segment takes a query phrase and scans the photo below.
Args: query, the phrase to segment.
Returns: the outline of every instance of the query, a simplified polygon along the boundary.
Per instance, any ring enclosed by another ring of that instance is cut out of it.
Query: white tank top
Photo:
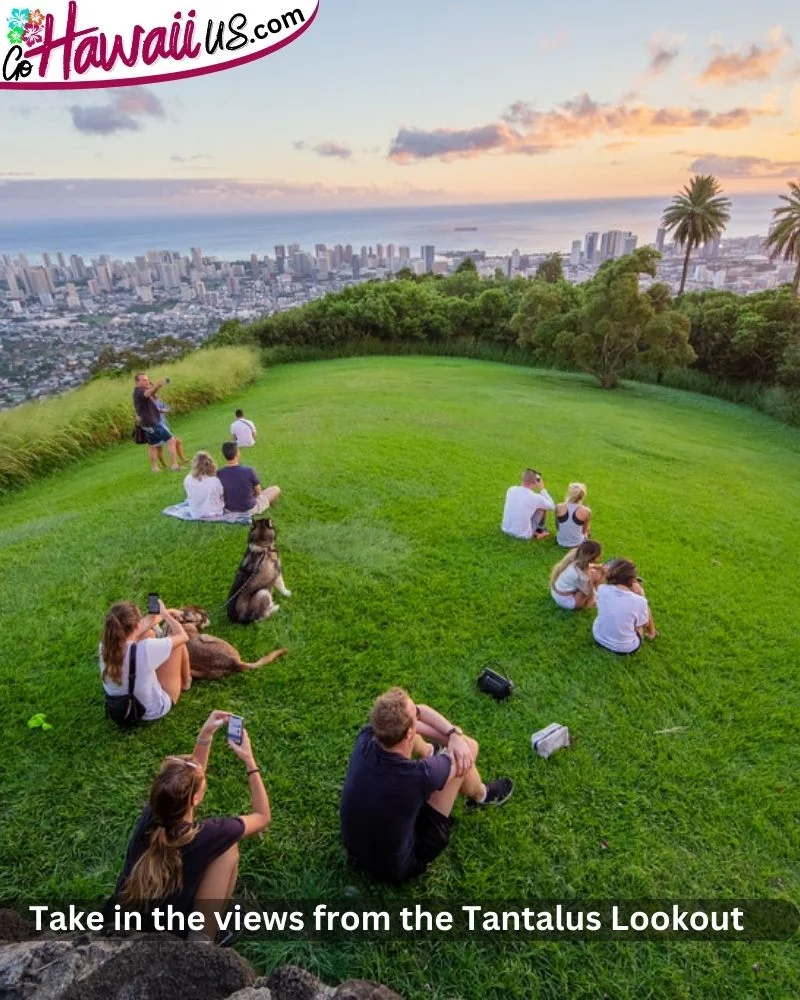
[[[581,544],[584,540],[584,525],[575,521],[575,512],[580,505],[572,503],[567,505],[567,512],[566,519],[558,524],[556,540],[559,545],[566,548],[574,548]]]

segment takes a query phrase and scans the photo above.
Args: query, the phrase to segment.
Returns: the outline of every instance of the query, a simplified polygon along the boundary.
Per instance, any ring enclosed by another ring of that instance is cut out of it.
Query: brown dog
[[[273,601],[272,592],[275,588],[284,596],[292,596],[283,581],[281,563],[275,543],[276,531],[272,520],[268,518],[254,518],[248,537],[248,547],[240,563],[227,600],[228,618],[233,623],[246,624],[268,618],[280,609]]]
[[[189,637],[188,650],[191,671],[193,679],[206,680],[216,680],[242,671],[255,669],[273,662],[288,652],[285,648],[277,649],[253,663],[243,662],[237,648],[224,640],[214,636],[201,634],[210,624],[210,618],[204,609],[194,606],[169,611],[183,626]]]

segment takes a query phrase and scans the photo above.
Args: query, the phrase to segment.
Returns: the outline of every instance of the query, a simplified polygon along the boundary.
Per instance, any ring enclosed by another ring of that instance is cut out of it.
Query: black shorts
[[[423,873],[431,862],[435,860],[449,844],[451,828],[455,820],[450,816],[444,816],[426,802],[421,809],[416,821],[414,855],[416,862],[411,873],[406,877],[412,877]]]

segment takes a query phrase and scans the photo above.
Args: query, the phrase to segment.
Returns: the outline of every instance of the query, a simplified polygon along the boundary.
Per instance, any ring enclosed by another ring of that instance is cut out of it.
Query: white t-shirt
[[[588,575],[572,563],[564,569],[555,582],[553,589],[561,593],[574,593],[579,591],[585,594],[589,594],[591,589]]]
[[[252,422],[244,418],[239,418],[231,426],[230,430],[235,439],[237,444],[241,447],[252,447],[255,443],[256,428]]]
[[[538,493],[521,485],[512,487],[507,491],[502,523],[502,532],[521,539],[530,539],[533,534],[531,519],[537,510],[555,510],[555,504],[546,489],[542,488]]]
[[[136,661],[136,678],[133,693],[145,708],[144,721],[154,721],[166,715],[172,707],[172,700],[161,686],[155,672],[172,654],[172,642],[170,638],[164,638],[140,640],[137,644]],[[100,648],[100,674],[104,690],[111,696],[127,695],[128,690],[130,643],[124,649],[121,682],[118,686],[108,678],[103,680],[104,663],[102,657],[102,644]]]
[[[183,480],[192,515],[198,518],[221,516],[224,512],[223,486],[217,476],[206,476],[198,480],[190,474]]]
[[[649,619],[649,609],[647,600],[642,596],[624,588],[603,584],[597,588],[596,599],[598,613],[593,624],[593,636],[598,643],[614,652],[627,653],[637,649],[641,640],[635,628],[645,626]]]

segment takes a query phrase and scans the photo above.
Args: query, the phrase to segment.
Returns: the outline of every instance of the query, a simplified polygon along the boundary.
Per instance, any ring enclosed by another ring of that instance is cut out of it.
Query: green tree
[[[538,265],[535,275],[535,279],[551,283],[555,283],[564,280],[563,265],[560,254],[556,253],[552,253]]]
[[[655,275],[659,253],[651,247],[644,247],[627,256],[606,262],[601,266],[593,279],[585,285],[585,300],[579,334],[573,338],[574,361],[585,370],[595,375],[603,388],[616,388],[621,376],[639,361],[649,361],[660,369],[691,361],[694,356],[689,344],[690,323],[687,317],[667,309],[657,313],[649,294],[640,292],[639,281],[641,274]]]
[[[694,249],[720,236],[724,230],[730,218],[731,201],[723,196],[716,178],[710,175],[695,175],[682,191],[673,200],[663,213],[662,224],[680,246],[686,247],[686,251],[678,296],[683,295],[687,278],[691,253]]]
[[[790,182],[789,187],[790,193],[778,196],[785,204],[773,210],[773,223],[766,242],[772,260],[783,258],[784,261],[797,263],[792,286],[794,294],[797,297],[800,290],[800,182]]]

